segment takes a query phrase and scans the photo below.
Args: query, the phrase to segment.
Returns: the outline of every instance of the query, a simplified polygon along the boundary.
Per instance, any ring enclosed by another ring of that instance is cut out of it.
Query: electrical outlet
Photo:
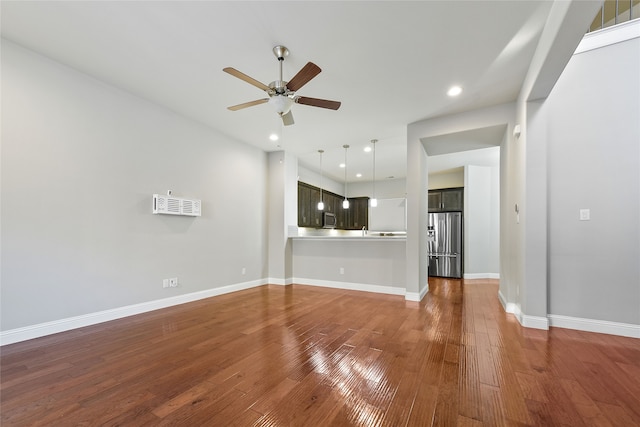
[[[170,278],[169,281],[169,286],[172,287],[177,287],[178,285],[178,278]]]
[[[339,271],[342,276],[344,273],[344,267],[340,267]]]
[[[163,288],[168,288],[169,286],[169,279],[163,279]]]
[[[241,274],[244,275],[246,274],[246,269],[244,266],[241,271]]]

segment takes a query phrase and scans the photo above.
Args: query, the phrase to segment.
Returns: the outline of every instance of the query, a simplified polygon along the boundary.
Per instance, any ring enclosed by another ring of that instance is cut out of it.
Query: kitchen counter
[[[379,233],[374,233],[364,236],[345,236],[337,235],[339,236],[323,235],[301,236],[295,236],[290,239],[297,240],[323,240],[346,241],[344,240],[353,241],[391,241],[406,240],[406,235],[390,235],[386,234],[382,235]]]

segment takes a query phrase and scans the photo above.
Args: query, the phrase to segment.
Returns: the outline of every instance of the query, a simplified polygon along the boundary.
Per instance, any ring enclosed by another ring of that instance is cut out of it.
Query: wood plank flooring
[[[431,279],[430,291],[421,303],[408,302],[402,297],[305,286],[264,286],[7,346],[1,348],[0,410],[2,426],[395,426],[640,426],[640,340],[555,328],[545,331],[522,328],[513,316],[504,312],[497,298],[497,281]]]

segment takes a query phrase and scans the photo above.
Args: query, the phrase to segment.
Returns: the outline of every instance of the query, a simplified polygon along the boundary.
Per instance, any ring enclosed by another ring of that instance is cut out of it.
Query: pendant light
[[[322,155],[324,152],[324,150],[318,150],[318,151],[320,155],[320,175],[321,173],[320,182],[320,199],[317,205],[317,210],[322,211],[324,210],[323,195],[323,176],[322,159]]]
[[[345,163],[344,161],[345,167],[345,197],[342,205],[344,210],[345,209],[349,209],[349,202],[347,198],[347,150],[349,147],[349,145],[342,145],[345,150]]]
[[[370,200],[370,207],[377,207],[377,202],[375,189],[376,169],[376,159],[375,155],[376,151],[376,147],[375,144],[379,141],[376,139],[372,139],[371,142],[373,146],[373,179],[372,183],[373,187],[373,192],[372,197]]]

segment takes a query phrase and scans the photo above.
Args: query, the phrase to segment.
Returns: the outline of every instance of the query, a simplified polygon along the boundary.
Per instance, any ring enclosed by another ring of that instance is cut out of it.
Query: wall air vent
[[[201,216],[201,200],[180,198],[177,197],[154,194],[153,197],[153,214],[164,214],[190,216]]]

